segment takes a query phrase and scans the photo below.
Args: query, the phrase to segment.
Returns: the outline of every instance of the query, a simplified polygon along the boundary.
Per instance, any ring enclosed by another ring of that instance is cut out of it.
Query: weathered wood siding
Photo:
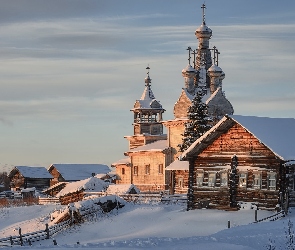
[[[63,182],[65,181],[64,179],[58,171],[53,165],[49,170],[49,173],[55,178],[51,179],[50,184],[50,186],[52,186],[59,182]]]
[[[173,193],[176,194],[186,194],[188,190],[188,178],[189,174],[188,170],[173,170],[173,181],[174,181],[173,185],[174,189]]]
[[[194,208],[199,208],[202,200],[208,200],[212,207],[223,208],[229,205],[229,186],[221,187],[220,175],[222,171],[230,171],[231,158],[236,154],[238,158],[238,166],[237,177],[242,173],[246,173],[246,183],[244,187],[239,186],[239,176],[236,184],[237,188],[237,201],[250,202],[255,202],[259,207],[273,208],[278,204],[279,198],[280,183],[279,180],[283,180],[285,175],[284,171],[280,168],[281,160],[278,159],[275,154],[252,135],[239,125],[236,124],[226,132],[222,134],[203,150],[198,156],[195,161],[194,176],[193,175],[194,185]],[[268,175],[271,173],[276,173],[276,187],[271,190],[268,186]],[[203,182],[202,186],[197,186],[197,173],[202,170],[204,171]],[[261,174],[260,187],[254,187],[254,172]],[[214,186],[208,186],[209,172],[216,173]]]
[[[10,178],[11,182],[11,186],[17,190],[19,190],[25,188],[29,188],[34,187],[37,189],[41,190],[49,187],[50,183],[50,179],[44,178],[24,178],[19,171],[16,171],[12,177]]]

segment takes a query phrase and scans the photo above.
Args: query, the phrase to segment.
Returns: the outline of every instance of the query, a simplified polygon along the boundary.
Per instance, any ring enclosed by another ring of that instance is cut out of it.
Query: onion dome
[[[218,72],[222,73],[223,72],[221,68],[218,66],[214,64],[208,69],[208,72]]]
[[[189,63],[182,71],[182,75],[184,78],[185,83],[185,87],[190,94],[194,94],[195,90],[195,77],[197,73],[197,69],[196,71]]]

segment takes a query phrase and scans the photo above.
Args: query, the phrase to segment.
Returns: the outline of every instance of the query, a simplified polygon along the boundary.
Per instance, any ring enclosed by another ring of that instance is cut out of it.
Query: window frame
[[[214,171],[209,171],[208,174],[208,187],[215,187],[216,185],[216,172]],[[213,179],[212,177],[213,175]]]
[[[182,177],[178,177],[178,187],[180,188],[184,188],[184,178]]]
[[[276,190],[277,178],[276,179],[277,174],[274,172],[270,172],[268,173],[267,174],[267,189],[270,190]],[[274,185],[270,185],[271,180],[273,183],[274,181]],[[273,177],[275,178],[270,178]]]
[[[228,171],[221,171],[220,174],[220,187],[228,187]],[[226,174],[226,182],[223,181],[225,178],[222,178],[224,174],[225,176]]]
[[[201,187],[203,186],[204,178],[204,170],[197,169],[196,174],[196,185],[197,187]]]
[[[256,189],[261,189],[262,181],[262,176],[261,172],[254,172],[253,175],[253,188]],[[258,181],[256,184],[257,179]]]
[[[145,175],[150,175],[150,164],[146,164],[148,165],[145,165]]]
[[[244,172],[239,172],[239,182],[238,186],[241,188],[247,188],[247,184],[248,172],[242,171]],[[246,180],[244,181],[242,183],[242,180]],[[243,178],[242,175],[245,175]]]
[[[137,177],[138,173],[138,166],[137,165],[133,167],[133,175],[136,175]]]
[[[158,174],[163,175],[164,171],[164,167],[163,164],[159,164],[158,167]]]

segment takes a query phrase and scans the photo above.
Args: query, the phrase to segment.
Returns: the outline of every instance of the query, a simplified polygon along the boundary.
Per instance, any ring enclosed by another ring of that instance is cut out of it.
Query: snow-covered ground
[[[85,223],[66,229],[54,237],[58,245],[53,245],[53,239],[34,242],[32,246],[13,246],[14,249],[20,248],[41,249],[65,249],[74,248],[99,249],[159,249],[163,250],[170,249],[198,249],[202,250],[213,249],[241,250],[260,249],[269,249],[270,241],[279,249],[286,249],[286,233],[288,220],[294,221],[295,211],[290,213],[287,217],[273,222],[265,222],[253,224],[254,218],[254,210],[246,209],[235,212],[212,210],[198,210],[186,211],[185,205],[143,204],[127,204],[124,208],[90,218]],[[52,205],[37,205],[28,207],[0,208],[0,238],[16,234],[16,228],[21,227],[23,233],[40,230],[45,228],[45,223],[49,221],[49,213],[61,207]],[[271,215],[273,212],[258,210],[258,219]],[[227,228],[229,220],[232,228]]]

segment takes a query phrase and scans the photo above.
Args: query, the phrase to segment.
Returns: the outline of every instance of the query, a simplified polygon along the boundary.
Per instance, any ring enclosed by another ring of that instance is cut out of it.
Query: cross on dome
[[[204,2],[201,7],[202,9],[203,22],[204,26],[206,24],[205,21],[205,11],[206,7]]]

